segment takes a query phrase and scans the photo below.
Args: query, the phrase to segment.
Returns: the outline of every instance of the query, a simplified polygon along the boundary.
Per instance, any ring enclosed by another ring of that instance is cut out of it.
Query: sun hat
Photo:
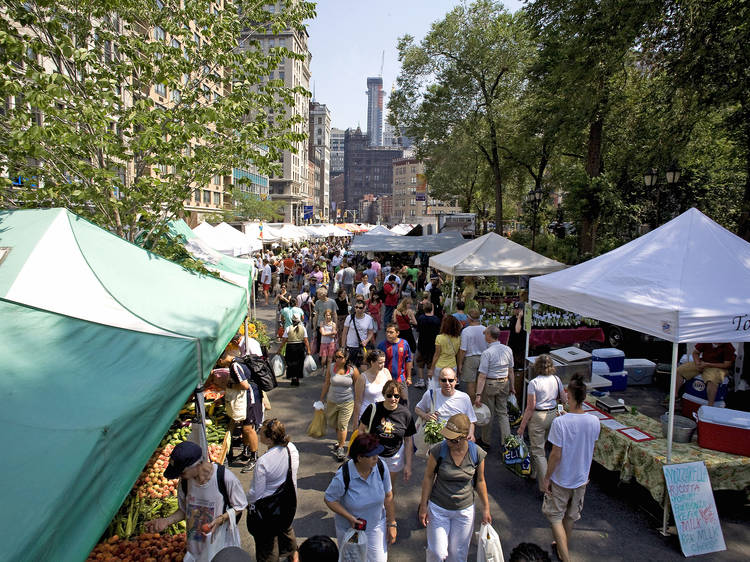
[[[470,425],[469,417],[465,414],[455,414],[449,418],[445,425],[441,430],[441,434],[448,439],[454,439],[468,436]]]

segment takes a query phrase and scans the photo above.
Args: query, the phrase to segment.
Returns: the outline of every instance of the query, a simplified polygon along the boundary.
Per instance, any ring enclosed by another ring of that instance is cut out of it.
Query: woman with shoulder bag
[[[337,444],[334,454],[338,461],[343,461],[346,456],[346,442],[348,430],[354,409],[354,388],[360,376],[359,371],[349,363],[346,348],[341,348],[334,353],[335,362],[325,372],[325,380],[321,391],[320,400],[326,402],[326,417],[328,425],[336,428]]]
[[[486,484],[484,474],[486,452],[468,439],[471,423],[464,413],[451,416],[441,431],[445,439],[431,448],[423,481],[418,514],[420,523],[427,528],[427,562],[434,562],[448,560],[452,562],[466,562],[474,524],[474,492],[478,494],[483,504],[482,523],[491,523],[491,518]]]
[[[265,422],[260,431],[260,441],[269,448],[258,460],[255,470],[253,480],[247,494],[247,500],[250,508],[247,520],[248,531],[254,536],[256,547],[256,561],[261,562],[278,561],[280,557],[288,557],[294,562],[298,561],[296,536],[291,526],[297,507],[296,487],[299,458],[298,450],[290,441],[283,424],[274,418]]]
[[[291,386],[299,386],[299,379],[304,376],[304,362],[306,355],[311,353],[307,331],[299,314],[295,313],[292,317],[292,325],[286,328],[281,341],[281,347],[286,346],[284,355],[287,367],[287,377],[291,379]]]
[[[383,448],[375,437],[369,434],[361,434],[353,440],[349,453],[350,459],[340,467],[325,492],[325,504],[335,515],[335,528],[340,551],[344,546],[346,532],[351,528],[365,531],[367,539],[367,562],[385,562],[387,558],[387,544],[392,544],[396,541],[397,528],[390,475],[384,464],[378,457]]]
[[[545,452],[545,446],[553,420],[558,416],[558,400],[562,404],[567,405],[567,395],[559,378],[555,373],[555,368],[551,355],[543,354],[537,357],[533,366],[535,377],[528,384],[527,405],[520,425],[516,434],[522,437],[528,424],[531,454],[534,462],[536,477],[540,492],[544,492],[543,487],[543,478],[547,471],[547,460]]]

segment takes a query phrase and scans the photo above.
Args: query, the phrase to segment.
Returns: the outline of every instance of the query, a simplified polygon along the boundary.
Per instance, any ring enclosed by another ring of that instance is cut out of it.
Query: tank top
[[[367,375],[363,374],[361,375],[365,377],[365,385],[362,402],[357,418],[358,420],[364,411],[369,405],[384,401],[384,397],[382,393],[383,388],[387,379],[385,381],[378,383],[377,380],[375,382],[371,382],[367,379]]]
[[[407,330],[411,327],[408,315],[403,315],[399,313],[395,313],[394,315],[396,319],[398,326],[399,330]]]
[[[338,404],[354,400],[353,381],[352,372],[349,366],[344,374],[338,374],[334,372],[334,365],[331,365],[330,385],[327,397],[328,401]]]

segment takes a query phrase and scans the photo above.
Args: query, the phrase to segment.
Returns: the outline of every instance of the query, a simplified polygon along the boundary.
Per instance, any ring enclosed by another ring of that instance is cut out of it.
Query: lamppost
[[[533,189],[528,192],[526,200],[531,205],[532,211],[532,242],[531,246],[532,252],[535,248],[535,240],[537,228],[537,218],[540,204],[541,204],[543,193],[541,189],[537,187],[536,189]]]
[[[660,198],[661,190],[658,185],[658,170],[655,168],[651,168],[643,174],[644,185],[649,188],[655,188],[656,194],[656,227],[661,226],[661,203]],[[675,185],[679,180],[681,175],[681,171],[677,166],[673,162],[665,172],[665,177],[667,185]]]

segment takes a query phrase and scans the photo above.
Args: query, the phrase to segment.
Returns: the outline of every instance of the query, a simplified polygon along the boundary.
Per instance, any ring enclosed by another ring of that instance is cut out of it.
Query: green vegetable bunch
[[[438,419],[439,420],[432,420],[428,421],[425,425],[425,442],[429,444],[434,444],[442,441],[443,437],[441,433],[442,428],[446,425],[446,421],[442,421]]]

